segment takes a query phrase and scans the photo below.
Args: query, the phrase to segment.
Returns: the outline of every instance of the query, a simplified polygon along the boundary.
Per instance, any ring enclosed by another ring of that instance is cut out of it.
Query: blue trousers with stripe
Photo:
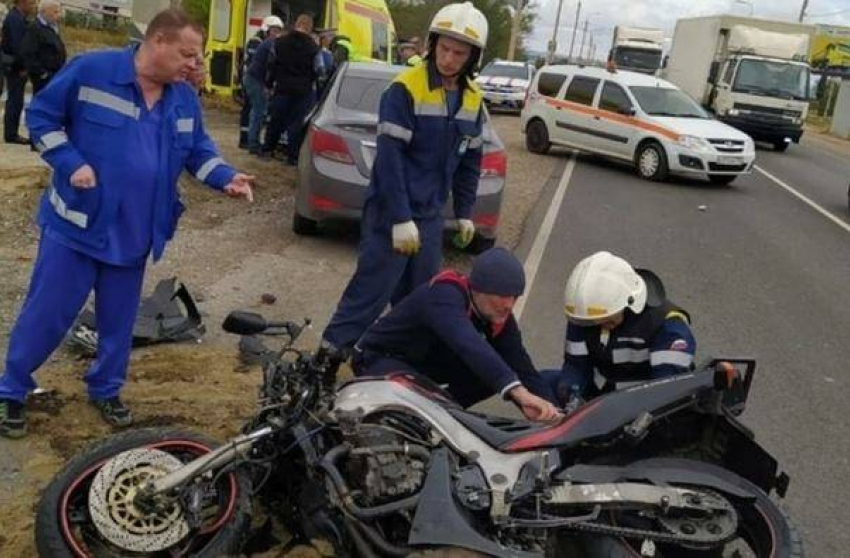
[[[442,259],[443,220],[441,216],[416,222],[419,231],[421,246],[419,252],[413,256],[405,256],[394,251],[392,245],[391,230],[377,225],[377,209],[373,203],[368,203],[364,209],[357,267],[355,273],[345,290],[336,310],[323,334],[323,338],[338,348],[351,348],[371,324],[380,317],[388,303],[395,304],[416,287],[428,281],[439,271]]]
[[[20,314],[10,336],[5,370],[0,379],[0,397],[23,402],[28,392],[37,387],[32,375],[42,365],[62,341],[91,292],[95,291],[95,309],[98,333],[97,357],[85,376],[90,399],[103,399],[117,396],[125,382],[132,341],[132,331],[138,309],[145,268],[144,264],[132,267],[109,265],[69,248],[43,234],[42,236],[29,290]]]

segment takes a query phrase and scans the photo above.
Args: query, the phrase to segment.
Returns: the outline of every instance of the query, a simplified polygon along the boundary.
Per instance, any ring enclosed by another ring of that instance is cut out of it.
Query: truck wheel
[[[636,156],[636,168],[639,176],[647,180],[658,181],[664,181],[667,177],[669,173],[669,168],[665,151],[659,143],[653,141],[643,144],[639,149]]]
[[[723,185],[727,185],[733,182],[737,177],[737,175],[709,175],[708,178],[712,184]]]
[[[538,154],[547,154],[551,146],[548,131],[544,122],[538,119],[534,119],[528,124],[526,132],[526,147],[530,152]]]
[[[774,150],[777,152],[785,152],[790,144],[790,143],[783,140],[781,140],[773,143]]]
[[[306,236],[314,236],[319,234],[318,222],[312,219],[305,217],[300,214],[296,210],[293,215],[292,229],[297,235]]]

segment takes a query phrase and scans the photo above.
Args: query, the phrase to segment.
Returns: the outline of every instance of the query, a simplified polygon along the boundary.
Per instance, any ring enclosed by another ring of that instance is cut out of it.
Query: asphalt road
[[[847,206],[850,157],[824,148],[819,141],[805,139],[782,154],[760,149],[756,165],[833,215],[832,220],[758,171],[727,186],[713,186],[706,181],[674,178],[664,184],[639,180],[628,166],[579,154],[522,315],[524,338],[539,368],[560,366],[564,335],[563,288],[570,270],[583,257],[604,248],[639,266],[655,270],[665,282],[669,297],[691,313],[698,342],[698,360],[712,356],[753,356],[759,363],[744,422],[754,429],[758,440],[774,455],[792,479],[785,505],[802,530],[809,557],[844,556],[850,546],[850,531],[846,527],[850,494],[850,426],[848,419],[850,344],[850,217]],[[517,253],[526,257],[572,153],[555,149],[551,155],[562,160],[548,180],[541,200],[530,217]]]

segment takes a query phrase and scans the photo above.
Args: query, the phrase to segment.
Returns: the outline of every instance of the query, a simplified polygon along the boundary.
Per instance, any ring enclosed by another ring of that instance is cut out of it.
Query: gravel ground
[[[159,279],[176,276],[198,297],[208,331],[201,344],[153,347],[133,351],[125,399],[133,409],[140,426],[185,426],[222,439],[235,433],[251,413],[259,374],[238,367],[234,338],[221,333],[218,326],[228,311],[238,308],[260,311],[270,318],[313,318],[315,326],[303,342],[313,347],[354,267],[356,256],[356,227],[343,227],[334,234],[316,238],[299,238],[291,232],[295,171],[275,161],[261,162],[236,148],[237,114],[220,108],[207,110],[207,126],[231,164],[257,176],[254,204],[228,199],[185,178],[182,184],[188,207],[177,236],[162,261],[149,267],[145,284],[147,293]],[[37,374],[40,385],[52,392],[30,408],[30,435],[22,441],[0,440],[0,548],[0,556],[30,556],[35,554],[33,538],[34,508],[39,492],[66,460],[86,444],[111,432],[88,406],[81,377],[89,362],[61,348]],[[26,147],[0,145],[0,194],[6,199],[0,210],[0,354],[4,354],[10,329],[24,297],[39,239],[32,215],[50,170]],[[494,116],[495,125],[508,151],[509,173],[498,243],[512,248],[519,241],[527,216],[556,161],[526,153],[516,116]],[[470,257],[450,250],[446,257],[446,264],[466,269]],[[278,302],[267,306],[259,300],[264,293],[275,294]],[[311,550],[301,549],[293,555],[311,555]]]

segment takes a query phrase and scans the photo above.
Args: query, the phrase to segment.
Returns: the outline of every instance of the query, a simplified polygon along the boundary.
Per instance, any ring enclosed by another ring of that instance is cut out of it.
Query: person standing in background
[[[263,25],[266,29],[266,38],[256,49],[243,79],[243,85],[250,111],[248,129],[248,149],[251,154],[260,155],[261,151],[260,133],[266,118],[268,107],[268,93],[265,86],[266,77],[271,53],[274,47],[275,41],[283,32],[283,21],[276,16],[269,16],[264,20]]]
[[[16,0],[12,8],[4,20],[2,28],[2,40],[0,44],[7,87],[7,99],[5,104],[4,127],[4,139],[6,143],[28,145],[30,140],[18,134],[24,103],[24,94],[27,78],[27,73],[20,55],[20,47],[27,28],[27,19],[35,10],[35,0]]]
[[[43,89],[54,75],[64,66],[66,59],[66,49],[59,33],[59,23],[61,16],[61,5],[59,0],[41,0],[39,7],[39,12],[34,22],[30,24],[22,40],[20,50],[21,60],[31,79],[34,94]]]

